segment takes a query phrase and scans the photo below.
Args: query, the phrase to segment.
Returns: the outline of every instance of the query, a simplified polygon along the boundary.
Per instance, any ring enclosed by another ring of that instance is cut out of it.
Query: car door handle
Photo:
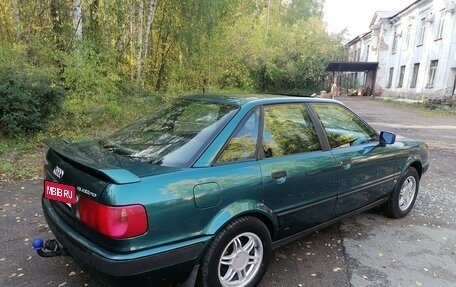
[[[271,177],[279,184],[284,183],[286,181],[287,173],[286,171],[276,171],[271,173]]]
[[[352,163],[351,159],[345,159],[340,161],[340,166],[341,166],[346,170],[350,169]]]
[[[271,176],[273,179],[278,179],[284,177],[288,176],[287,175],[287,172],[285,171],[275,171],[277,172],[273,172],[272,171]]]

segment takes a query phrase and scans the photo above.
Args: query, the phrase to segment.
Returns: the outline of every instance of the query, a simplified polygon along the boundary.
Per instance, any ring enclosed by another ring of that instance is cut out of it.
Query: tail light
[[[78,215],[81,222],[93,229],[111,238],[120,239],[137,236],[146,233],[148,226],[147,215],[144,206],[140,205],[112,206],[105,205],[82,196],[79,198],[78,209]]]

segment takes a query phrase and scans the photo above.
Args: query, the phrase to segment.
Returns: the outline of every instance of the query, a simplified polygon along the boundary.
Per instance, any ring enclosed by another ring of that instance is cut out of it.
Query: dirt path
[[[389,103],[386,103],[381,100],[373,100],[369,98],[361,97],[344,97],[339,99],[349,107],[360,115],[374,127],[378,130],[386,130],[391,131],[403,136],[424,141],[432,148],[440,149],[441,148],[452,150],[456,150],[456,116],[450,114],[446,115],[429,112],[413,109],[408,110],[396,108]]]

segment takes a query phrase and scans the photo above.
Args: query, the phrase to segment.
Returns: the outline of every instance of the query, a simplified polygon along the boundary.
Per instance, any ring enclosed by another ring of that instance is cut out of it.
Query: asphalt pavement
[[[456,287],[456,116],[425,113],[411,109],[403,110],[381,101],[360,97],[338,98],[367,120],[378,130],[388,130],[407,137],[424,140],[429,144],[431,165],[429,171],[424,175],[415,207],[407,217],[398,220],[386,217],[378,208],[342,221],[274,251],[270,265],[260,287],[299,286],[351,287],[380,286],[407,287],[411,286]],[[53,238],[43,217],[39,200],[42,190],[42,181],[36,181],[0,182],[0,286],[8,287],[25,286],[102,286],[69,257],[40,258],[31,247],[34,237]]]

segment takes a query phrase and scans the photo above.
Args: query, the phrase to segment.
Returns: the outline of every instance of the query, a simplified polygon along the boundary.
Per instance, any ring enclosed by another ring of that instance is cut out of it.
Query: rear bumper
[[[112,277],[117,279],[120,277],[141,277],[161,282],[183,282],[189,277],[194,267],[198,264],[198,260],[203,251],[207,239],[192,243],[176,248],[171,247],[164,252],[162,247],[159,252],[151,248],[145,256],[143,251],[136,257],[135,253],[122,254],[89,249],[90,243],[76,233],[59,217],[50,204],[49,200],[42,198],[42,204],[45,217],[51,230],[56,238],[70,255],[79,263],[87,268],[91,271],[102,276],[101,280],[105,281]]]

